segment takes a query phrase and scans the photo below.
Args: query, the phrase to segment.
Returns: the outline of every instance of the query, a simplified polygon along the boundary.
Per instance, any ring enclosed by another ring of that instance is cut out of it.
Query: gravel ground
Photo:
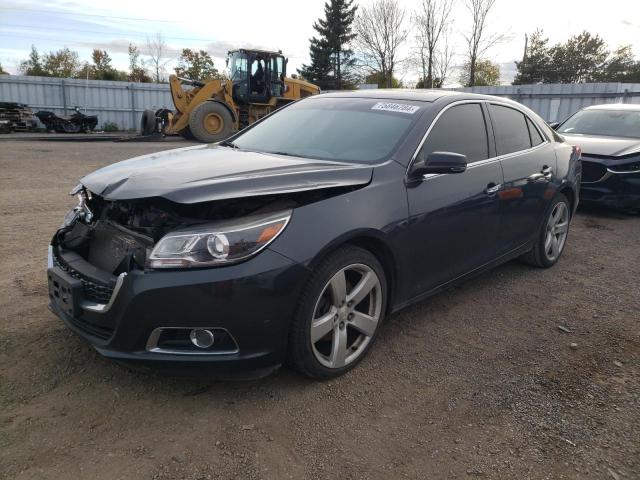
[[[86,343],[66,329],[48,309],[45,273],[47,242],[73,200],[66,195],[80,176],[104,165],[139,154],[171,148],[180,144],[25,142],[0,143],[0,479],[181,479],[290,478],[347,479],[386,478],[640,479],[640,287],[639,276],[640,217],[597,211],[580,211],[574,220],[564,255],[554,269],[540,270],[513,262],[401,312],[388,320],[370,356],[356,369],[340,379],[314,384],[286,368],[258,381],[217,383],[202,379],[172,378],[132,372],[97,355]]]

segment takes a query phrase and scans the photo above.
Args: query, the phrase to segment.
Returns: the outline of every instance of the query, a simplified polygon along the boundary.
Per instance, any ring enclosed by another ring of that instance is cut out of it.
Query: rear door
[[[493,147],[489,141],[486,114],[480,102],[464,102],[447,107],[435,121],[415,159],[425,158],[433,151],[445,151],[465,154],[469,165],[464,173],[427,175],[421,181],[409,183],[407,190],[410,215],[408,233],[410,237],[408,244],[413,262],[411,276],[411,298],[424,293],[482,265],[495,257],[499,222],[499,203],[497,193],[503,178],[499,160],[493,158]]]
[[[490,103],[488,106],[492,122],[497,154],[501,159],[504,176],[504,185],[499,194],[502,205],[501,235],[499,253],[506,253],[519,247],[533,239],[538,230],[544,212],[553,192],[549,188],[556,169],[556,158],[553,148],[534,123],[526,114],[518,109],[502,104]]]

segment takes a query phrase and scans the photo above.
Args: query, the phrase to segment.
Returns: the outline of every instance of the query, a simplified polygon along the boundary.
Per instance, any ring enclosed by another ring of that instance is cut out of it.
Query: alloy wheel
[[[564,247],[568,233],[569,223],[569,210],[565,202],[559,202],[554,207],[547,222],[544,249],[545,254],[548,260],[554,262],[560,255]]]
[[[310,338],[313,352],[319,363],[328,368],[340,368],[354,361],[362,355],[377,330],[382,311],[382,290],[380,280],[373,269],[363,264],[353,264],[340,269],[326,284],[315,304],[310,330]]]

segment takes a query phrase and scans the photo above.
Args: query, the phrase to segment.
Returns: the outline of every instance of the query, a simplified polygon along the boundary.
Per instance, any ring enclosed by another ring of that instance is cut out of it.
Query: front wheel
[[[189,130],[198,141],[206,143],[212,143],[224,140],[233,134],[233,119],[231,114],[227,108],[219,102],[211,101],[205,101],[193,109],[189,116]]]
[[[536,241],[531,251],[524,255],[522,258],[525,262],[538,267],[544,268],[548,268],[552,266],[557,262],[563,251],[568,235],[571,216],[570,204],[567,198],[562,194],[557,194],[554,198],[551,204],[544,222],[541,228]]]
[[[341,249],[324,260],[316,269],[301,298],[290,333],[290,360],[294,367],[302,373],[316,379],[329,379],[346,373],[364,358],[376,337],[384,318],[387,300],[387,285],[383,268],[375,256],[368,251],[353,245]]]

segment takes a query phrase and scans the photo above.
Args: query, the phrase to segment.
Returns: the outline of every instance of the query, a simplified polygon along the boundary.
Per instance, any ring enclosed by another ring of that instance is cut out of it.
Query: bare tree
[[[161,33],[157,33],[154,37],[147,37],[146,44],[147,54],[149,58],[149,63],[155,82],[159,84],[165,71],[165,67],[171,58],[170,56],[168,47]]]
[[[439,84],[438,87],[442,88],[445,84],[452,66],[452,63],[455,53],[451,47],[449,41],[450,32],[446,29],[443,33],[441,41],[435,54],[434,63],[434,75],[437,79]]]
[[[361,6],[355,21],[355,25],[357,54],[364,67],[371,73],[379,72],[385,80],[386,87],[391,88],[394,70],[400,61],[398,57],[398,49],[407,38],[409,31],[404,28],[405,10],[400,7],[397,0],[375,0],[369,6]]]
[[[465,0],[465,4],[472,16],[472,23],[471,30],[464,36],[467,43],[467,62],[469,70],[468,74],[469,82],[469,86],[473,86],[475,82],[476,67],[478,62],[489,49],[504,38],[503,35],[493,34],[488,34],[487,29],[487,18],[489,13],[495,4],[496,0]]]
[[[434,68],[439,45],[447,31],[446,31],[453,4],[453,0],[422,0],[419,12],[414,16],[413,21],[417,31],[416,39],[418,48],[419,59],[421,64],[423,84],[425,88],[434,88],[435,84],[434,73]]]

